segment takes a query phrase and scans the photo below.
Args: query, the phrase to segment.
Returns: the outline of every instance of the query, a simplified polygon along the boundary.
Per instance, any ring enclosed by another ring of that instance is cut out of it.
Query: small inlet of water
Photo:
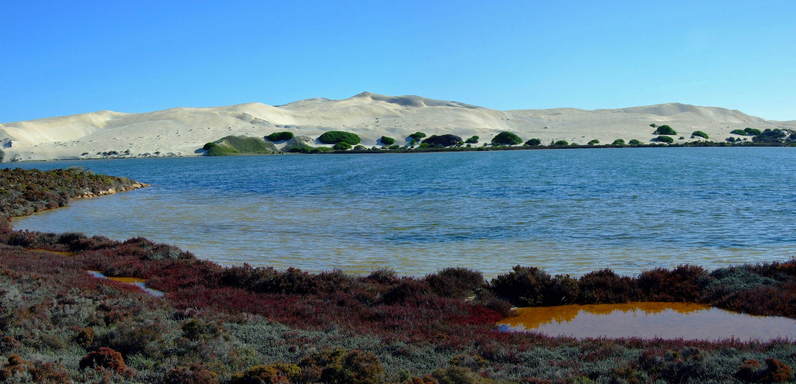
[[[96,278],[109,280],[122,283],[133,285],[139,288],[151,296],[160,297],[164,296],[164,292],[146,287],[146,280],[144,279],[132,277],[109,277],[98,271],[87,271],[90,275]]]
[[[618,304],[571,305],[548,307],[535,307],[519,308],[516,315],[505,319],[498,323],[499,330],[510,332],[533,332],[553,337],[564,336],[579,338],[608,338],[679,339],[715,341],[733,339],[744,341],[768,341],[776,339],[796,340],[796,320],[784,317],[752,316],[694,303],[633,302]]]

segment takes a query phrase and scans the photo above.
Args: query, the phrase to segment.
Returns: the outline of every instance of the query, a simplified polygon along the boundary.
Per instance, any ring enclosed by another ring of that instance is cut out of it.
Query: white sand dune
[[[617,109],[583,110],[570,108],[499,111],[452,101],[433,100],[417,96],[386,96],[365,92],[346,99],[334,100],[320,98],[303,100],[280,106],[252,103],[221,107],[199,108],[178,108],[146,113],[132,114],[109,111],[0,124],[0,148],[5,153],[4,160],[41,160],[103,157],[115,152],[121,156],[194,156],[205,143],[230,135],[263,136],[275,131],[289,130],[298,135],[316,137],[327,130],[347,130],[359,134],[366,146],[375,145],[380,136],[391,136],[401,141],[415,130],[431,134],[451,133],[464,137],[479,135],[482,142],[488,142],[496,133],[506,130],[514,132],[525,139],[538,138],[544,143],[559,139],[584,144],[593,139],[607,144],[616,139],[637,139],[647,143],[654,136],[650,123],[671,125],[687,142],[694,130],[704,131],[715,141],[724,141],[733,129],[754,128],[783,128],[796,129],[796,121],[778,122],[747,115],[740,111],[675,103]]]

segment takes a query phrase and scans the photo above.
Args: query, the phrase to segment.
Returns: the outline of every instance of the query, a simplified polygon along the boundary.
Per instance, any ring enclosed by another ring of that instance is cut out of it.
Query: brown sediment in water
[[[63,251],[58,251],[41,248],[30,248],[27,250],[35,252],[40,252],[67,257],[76,255],[76,253],[75,252]]]
[[[535,332],[550,336],[569,336],[579,338],[594,338],[598,337],[619,338],[652,338],[710,340],[720,340],[733,338],[743,340],[767,341],[779,338],[796,339],[796,320],[782,317],[753,316],[724,310],[697,303],[643,302],[632,302],[617,304],[569,305],[562,306],[517,308],[515,315],[498,322],[498,326],[505,331],[518,331]]]
[[[146,293],[153,296],[157,297],[161,297],[165,294],[161,291],[156,290],[150,288],[146,286],[146,279],[134,277],[124,277],[118,276],[114,277],[105,275],[98,271],[94,271],[88,270],[87,273],[94,277],[99,279],[108,280],[120,283],[127,284],[137,287],[142,290]]]
[[[145,283],[146,279],[139,278],[133,277],[106,277],[107,279],[118,282],[131,284],[140,283]]]

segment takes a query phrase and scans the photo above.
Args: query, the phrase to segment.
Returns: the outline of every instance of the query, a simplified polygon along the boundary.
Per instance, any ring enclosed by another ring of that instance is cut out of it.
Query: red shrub
[[[464,268],[446,268],[434,274],[426,276],[425,280],[433,292],[441,296],[448,297],[463,298],[469,296],[477,289],[483,286],[485,282],[483,276],[480,272],[475,271]]]
[[[432,295],[431,290],[427,283],[425,282],[412,279],[403,279],[402,281],[393,287],[383,295],[382,300],[384,304],[388,305],[405,304],[409,303],[416,304],[427,302],[428,298]]]
[[[121,354],[113,349],[105,347],[101,347],[97,350],[89,353],[82,358],[79,363],[80,370],[89,368],[98,369],[106,369],[118,373],[124,373],[128,371],[128,369]]]
[[[609,269],[605,269],[599,271],[591,272],[581,277],[578,282],[580,290],[578,302],[584,304],[619,303],[630,301],[637,297],[637,289],[634,281],[630,278],[617,275]]]
[[[163,381],[163,384],[215,384],[219,383],[218,375],[214,372],[205,368],[201,365],[195,365],[197,364],[189,366],[179,366],[174,368],[167,373]]]
[[[703,288],[707,282],[708,275],[703,268],[696,266],[682,265],[670,271],[660,268],[641,273],[637,280],[637,284],[643,299],[650,301],[660,301],[693,302],[699,301],[703,294]]]

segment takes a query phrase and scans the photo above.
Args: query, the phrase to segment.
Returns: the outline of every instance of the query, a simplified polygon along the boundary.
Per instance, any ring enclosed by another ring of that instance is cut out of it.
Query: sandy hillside
[[[360,134],[365,146],[373,146],[381,135],[394,137],[403,143],[403,138],[417,130],[430,134],[452,133],[466,138],[477,134],[483,143],[502,130],[514,131],[524,139],[539,138],[544,143],[560,139],[584,144],[593,138],[607,144],[618,138],[648,141],[653,137],[650,123],[671,125],[687,142],[693,130],[701,130],[709,134],[712,141],[721,141],[730,136],[730,130],[741,128],[796,128],[796,122],[778,122],[747,115],[739,111],[720,108],[695,106],[675,103],[617,109],[585,110],[563,108],[557,109],[499,111],[452,101],[433,100],[416,96],[385,96],[365,92],[343,100],[307,99],[280,106],[252,103],[222,107],[200,108],[177,108],[147,113],[133,114],[105,111],[69,116],[0,124],[0,148],[5,152],[4,161],[93,158],[116,154],[123,156],[193,156],[206,143],[228,135],[262,136],[275,131],[289,130],[295,134],[316,137],[327,130],[346,130]]]

